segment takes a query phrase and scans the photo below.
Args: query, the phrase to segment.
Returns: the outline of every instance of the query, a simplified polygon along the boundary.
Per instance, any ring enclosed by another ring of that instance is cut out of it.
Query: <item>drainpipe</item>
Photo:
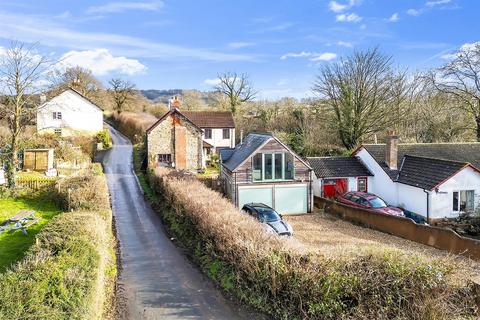
[[[430,207],[429,202],[429,197],[430,193],[427,190],[423,189],[424,193],[426,193],[427,197],[427,224],[430,224],[430,218],[429,211]]]

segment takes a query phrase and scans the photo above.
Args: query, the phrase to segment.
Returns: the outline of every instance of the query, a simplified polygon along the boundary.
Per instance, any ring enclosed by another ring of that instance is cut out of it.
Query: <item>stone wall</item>
[[[169,116],[156,126],[147,136],[147,146],[149,167],[154,167],[156,164],[158,154],[172,154],[172,161],[176,163],[175,154],[175,131],[172,117]],[[195,170],[202,167],[202,140],[201,135],[194,126],[188,122],[181,120],[180,125],[186,128],[185,133],[186,150],[185,154],[186,158],[186,169],[191,170]]]
[[[157,154],[172,154],[172,156],[174,152],[173,139],[172,132],[173,134],[173,123],[171,117],[167,117],[165,120],[160,123],[151,131],[147,135],[147,143],[148,159],[149,167],[154,167],[157,161]]]

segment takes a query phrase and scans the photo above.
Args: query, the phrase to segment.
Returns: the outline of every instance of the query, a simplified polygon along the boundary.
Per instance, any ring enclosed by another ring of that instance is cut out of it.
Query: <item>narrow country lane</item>
[[[113,148],[106,154],[103,161],[108,182],[119,243],[121,268],[119,274],[117,295],[119,302],[120,315],[122,319],[250,319],[262,318],[238,307],[223,296],[219,289],[182,255],[181,251],[169,240],[159,218],[145,200],[133,170],[132,161],[132,144],[116,130],[111,128],[111,134],[114,144]]]

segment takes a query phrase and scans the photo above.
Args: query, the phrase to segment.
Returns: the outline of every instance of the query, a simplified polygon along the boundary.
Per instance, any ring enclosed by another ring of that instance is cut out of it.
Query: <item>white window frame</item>
[[[469,189],[465,190],[453,190],[452,193],[452,200],[451,204],[453,205],[453,201],[454,193],[457,192],[458,194],[457,202],[457,206],[458,210],[453,210],[453,206],[452,208],[452,212],[454,213],[458,213],[467,212],[465,211],[460,210],[461,192],[466,192],[470,191],[474,193],[473,194],[474,201],[472,210],[474,211],[475,209],[475,190]]]

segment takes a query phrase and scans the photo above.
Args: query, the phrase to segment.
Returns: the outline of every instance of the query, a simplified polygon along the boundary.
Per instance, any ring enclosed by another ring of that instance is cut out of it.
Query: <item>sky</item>
[[[215,84],[217,74],[228,71],[248,74],[255,89],[259,91],[258,98],[274,99],[286,96],[301,98],[313,96],[311,88],[322,65],[335,62],[354,51],[378,46],[383,52],[393,57],[395,65],[413,72],[435,67],[445,63],[450,54],[465,44],[480,41],[479,0],[340,0],[336,1],[316,0],[150,0],[128,1],[26,1],[0,0],[0,48],[9,46],[12,40],[37,44],[38,52],[60,62],[59,68],[78,65],[89,69],[105,83],[114,76],[132,81],[141,89],[188,89],[211,90]]]

